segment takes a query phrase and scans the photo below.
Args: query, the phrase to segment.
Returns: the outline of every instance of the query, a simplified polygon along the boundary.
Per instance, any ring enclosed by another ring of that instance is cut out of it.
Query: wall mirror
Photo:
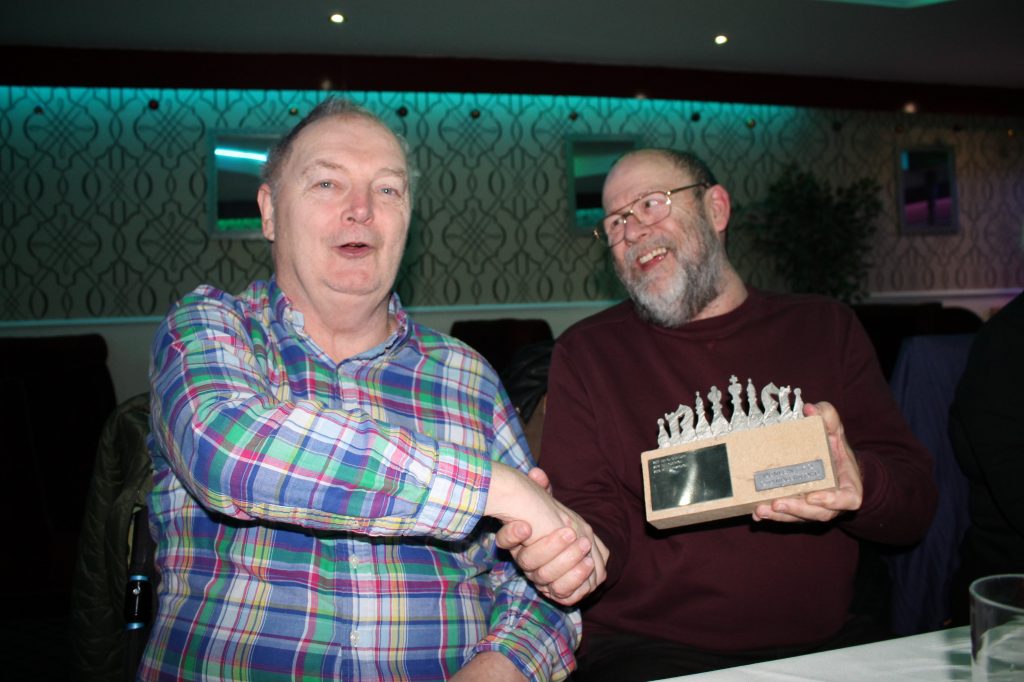
[[[208,146],[209,198],[208,212],[211,235],[218,237],[241,238],[262,238],[260,215],[256,198],[260,182],[260,171],[270,148],[283,135],[285,131],[214,131],[210,133]]]
[[[605,177],[613,164],[621,155],[639,147],[639,138],[634,136],[568,136],[566,143],[566,163],[568,174],[568,200],[570,216],[570,228],[582,235],[590,235],[603,216],[601,193]]]
[[[952,149],[937,146],[901,149],[899,153],[899,204],[901,233],[909,235],[954,234],[958,229],[954,155]]]

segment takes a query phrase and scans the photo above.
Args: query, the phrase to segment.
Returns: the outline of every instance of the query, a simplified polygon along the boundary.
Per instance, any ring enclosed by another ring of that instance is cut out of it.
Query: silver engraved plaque
[[[759,492],[824,479],[825,475],[824,462],[819,459],[791,465],[754,472],[754,480],[755,490]]]

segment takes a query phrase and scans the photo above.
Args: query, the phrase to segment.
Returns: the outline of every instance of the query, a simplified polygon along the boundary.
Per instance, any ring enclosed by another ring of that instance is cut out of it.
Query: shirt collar
[[[389,318],[395,321],[394,329],[390,330],[388,337],[380,344],[350,359],[358,358],[365,360],[371,359],[400,348],[410,335],[410,321],[397,293],[392,291],[388,305]],[[303,314],[299,311],[294,309],[289,299],[276,282],[276,277],[272,276],[270,280],[270,287],[269,296],[272,313],[275,320],[293,330],[296,335],[304,339],[309,339],[304,330],[304,321]]]

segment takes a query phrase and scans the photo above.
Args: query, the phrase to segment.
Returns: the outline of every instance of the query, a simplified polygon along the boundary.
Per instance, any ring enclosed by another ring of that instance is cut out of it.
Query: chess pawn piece
[[[711,431],[714,436],[719,436],[729,431],[729,424],[724,416],[721,401],[723,394],[713,385],[708,395],[711,405],[713,417],[710,426]]]
[[[752,379],[748,378],[747,390],[748,402],[748,409],[747,422],[749,427],[753,428],[762,424],[763,420],[763,414],[758,404],[756,389],[753,384]]]
[[[729,429],[731,431],[738,431],[748,428],[747,416],[744,412],[742,402],[742,393],[743,389],[736,376],[734,375],[730,377],[730,384],[727,391],[731,394],[732,414]]]
[[[699,392],[696,392],[695,411],[697,418],[695,430],[695,439],[698,440],[709,438],[713,435],[704,410],[703,400]]]
[[[658,433],[657,440],[659,448],[664,448],[669,447],[670,443],[669,440],[669,436],[665,429],[665,418],[658,418]]]
[[[771,395],[777,395],[779,390],[773,383],[770,383],[761,390],[761,401],[764,408],[764,416],[762,422],[764,425],[775,424],[778,420],[778,403]]]

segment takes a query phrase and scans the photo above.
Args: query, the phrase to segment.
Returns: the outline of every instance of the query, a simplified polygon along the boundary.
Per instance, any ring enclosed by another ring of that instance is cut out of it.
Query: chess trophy
[[[759,397],[752,381],[748,378],[746,408],[743,401],[744,388],[734,375],[729,384],[731,416],[726,418],[722,403],[723,395],[714,385],[707,394],[711,415],[709,422],[702,396],[697,392],[694,409],[684,405],[658,419],[657,449],[641,453],[647,522],[660,529],[699,523],[751,513],[759,505],[780,498],[837,487],[834,464],[823,421],[819,416],[804,416],[801,389],[769,384],[763,387]]]

